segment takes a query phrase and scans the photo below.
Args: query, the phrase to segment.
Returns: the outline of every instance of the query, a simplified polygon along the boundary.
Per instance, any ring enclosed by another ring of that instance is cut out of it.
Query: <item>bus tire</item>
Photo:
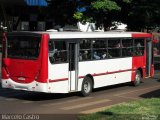
[[[83,81],[81,91],[81,95],[84,97],[89,96],[92,91],[93,87],[93,83],[91,78],[87,76],[86,76]]]
[[[142,81],[142,76],[140,71],[138,70],[137,69],[135,77],[133,82],[132,82],[134,86],[139,86]]]

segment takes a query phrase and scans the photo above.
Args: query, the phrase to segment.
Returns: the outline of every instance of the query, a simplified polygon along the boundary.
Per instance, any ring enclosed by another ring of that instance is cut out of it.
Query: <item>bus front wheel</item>
[[[93,83],[91,78],[86,76],[84,79],[82,84],[81,95],[85,97],[90,95],[91,91],[92,93]]]
[[[142,80],[141,72],[138,70],[137,69],[134,81],[132,82],[134,86],[139,86]]]

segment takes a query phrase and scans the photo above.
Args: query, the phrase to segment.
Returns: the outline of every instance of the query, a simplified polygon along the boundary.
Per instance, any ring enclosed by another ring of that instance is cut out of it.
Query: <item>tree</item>
[[[160,1],[158,0],[133,0],[130,5],[129,7],[128,14],[126,17],[125,23],[126,22],[129,28],[129,29],[134,30],[140,31],[144,31],[145,29],[148,30],[152,29],[158,26],[159,26],[160,16]]]
[[[62,1],[56,0],[54,0],[50,2],[48,16],[54,18],[55,22],[63,27],[66,24],[74,24],[78,21],[85,22],[94,22],[99,26],[103,26],[107,31],[112,25],[113,21],[121,22],[127,24],[130,31],[131,30],[138,31],[142,31],[145,29],[149,29],[154,28],[158,26],[159,28],[160,14],[160,1],[158,0],[60,0]]]
[[[95,0],[93,1],[87,0],[87,2],[83,0],[79,0],[84,4],[82,7],[90,6],[83,12],[79,11],[75,13],[75,19],[77,14],[82,15],[77,18],[77,19],[82,21],[83,20],[90,20],[95,21],[98,25],[102,24],[104,26],[105,30],[111,26],[113,21],[119,21],[127,24],[129,30],[140,31],[142,31],[152,29],[158,27],[159,27],[160,15],[160,1],[158,0]],[[90,19],[85,19],[88,18]]]
[[[89,0],[85,1],[83,0],[79,0],[80,6],[81,8],[85,8],[87,10],[80,12],[82,11],[79,11],[74,14],[74,18],[75,18],[80,21],[85,21],[92,22],[92,21],[96,22],[97,26],[101,26],[102,25],[106,31],[107,30],[108,30],[110,26],[112,26],[113,21],[120,21],[120,19],[118,17],[121,10],[121,6],[119,6],[123,3],[128,4],[130,3],[130,0]]]

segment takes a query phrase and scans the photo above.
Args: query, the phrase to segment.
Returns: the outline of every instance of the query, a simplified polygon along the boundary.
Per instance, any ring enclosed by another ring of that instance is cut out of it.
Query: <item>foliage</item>
[[[76,12],[73,17],[78,20],[81,21],[82,17],[83,17],[83,13],[81,12]]]
[[[122,22],[128,25],[129,30],[141,31],[145,29],[152,29],[156,27],[159,27],[160,15],[160,1],[158,0],[60,0],[62,1],[57,0],[53,0],[50,4],[48,15],[54,18],[56,23],[62,26],[64,26],[64,24],[73,24],[77,22],[77,21],[88,22],[94,22],[99,26],[103,26],[106,30],[111,26],[114,21],[121,22]]]
[[[108,0],[99,0],[97,1],[96,1],[91,4],[94,9],[98,10],[102,9],[103,10],[109,10],[107,11],[116,10],[120,10],[120,8],[117,4],[116,2]]]
[[[80,18],[80,19],[75,18],[77,17],[73,17],[80,21],[83,21],[90,22],[90,20],[94,21],[94,23],[95,21],[98,27],[101,26],[103,26],[105,30],[108,30],[111,25],[112,27],[112,23],[115,21],[120,21],[119,16],[120,11],[121,13],[121,6],[122,8],[121,4],[130,4],[131,2],[131,0],[95,0],[91,1],[89,0],[85,1],[83,0],[79,0],[79,4],[81,8],[85,7],[86,9],[86,11],[81,12],[82,11],[76,12],[75,15],[76,16],[80,15],[78,14],[80,13],[78,12],[83,13],[81,17]],[[88,18],[86,19],[83,18]]]
[[[73,18],[77,19],[77,20],[82,22],[83,23],[89,22],[93,22],[92,18],[91,17],[83,16],[85,15],[81,12],[76,12],[73,16]]]
[[[157,26],[158,24],[159,26],[159,22],[160,18],[159,19],[160,13],[160,1],[158,0],[143,0],[139,1],[133,0],[131,4],[130,5],[128,15],[126,20],[127,23],[130,28],[130,29],[134,30],[138,30],[151,29]]]

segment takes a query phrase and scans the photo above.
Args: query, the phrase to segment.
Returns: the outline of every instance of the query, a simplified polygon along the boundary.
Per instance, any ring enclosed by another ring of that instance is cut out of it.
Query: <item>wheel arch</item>
[[[94,79],[92,75],[90,74],[88,74],[84,77],[90,77],[92,81],[92,86],[94,89]]]
[[[94,86],[94,82],[93,77],[91,74],[87,74],[84,78],[82,82],[81,89],[80,93],[82,93],[80,95],[84,97],[89,96],[91,93],[94,87],[92,86]]]
[[[134,79],[135,80],[131,81],[132,85],[136,87],[137,86],[139,86],[142,81],[143,73],[143,72],[142,68],[137,68],[139,69],[136,69],[134,77]]]

